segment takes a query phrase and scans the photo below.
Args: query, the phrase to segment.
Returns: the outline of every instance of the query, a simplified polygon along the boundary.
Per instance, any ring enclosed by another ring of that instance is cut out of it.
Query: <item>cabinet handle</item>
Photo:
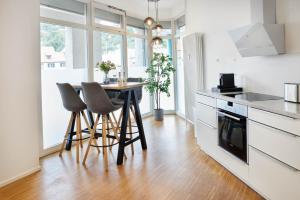
[[[212,129],[216,129],[216,128],[200,120],[197,120],[198,122]]]
[[[290,169],[293,171],[298,173],[299,171],[300,173],[300,170],[296,169],[298,168],[293,167],[286,163],[276,158],[275,158],[272,156],[254,147],[250,145],[252,149],[260,153],[265,155],[271,159]]]

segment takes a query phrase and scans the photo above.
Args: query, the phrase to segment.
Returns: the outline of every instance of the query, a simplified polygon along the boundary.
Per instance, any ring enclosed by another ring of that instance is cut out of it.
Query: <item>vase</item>
[[[163,121],[164,117],[164,110],[162,109],[154,109],[154,119],[157,121]]]
[[[104,79],[103,83],[105,84],[109,84],[110,80],[109,81],[108,73],[104,73]]]

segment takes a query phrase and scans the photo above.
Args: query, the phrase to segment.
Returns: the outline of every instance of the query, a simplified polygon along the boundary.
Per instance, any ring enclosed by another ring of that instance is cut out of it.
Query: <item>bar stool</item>
[[[103,155],[106,162],[107,162],[107,147],[113,146],[114,145],[118,143],[107,145],[107,124],[111,124],[114,134],[115,138],[119,141],[117,130],[113,123],[110,119],[109,114],[121,108],[123,106],[121,105],[114,105],[103,88],[98,84],[100,83],[92,82],[90,83],[82,83],[83,96],[89,111],[93,113],[98,114],[97,115],[93,128],[93,130],[91,130],[91,135],[85,155],[83,160],[83,164],[85,164],[91,145],[93,147],[102,147],[103,149]],[[92,141],[95,136],[95,133],[100,119],[100,115],[102,119],[102,146],[96,145],[92,145]]]
[[[58,88],[60,92],[64,108],[72,113],[71,114],[71,115],[67,128],[61,148],[59,154],[60,158],[62,155],[62,153],[67,140],[69,140],[68,137],[69,132],[73,122],[74,121],[76,125],[76,139],[72,139],[72,141],[76,141],[76,160],[78,164],[79,162],[79,145],[83,147],[82,141],[88,138],[83,138],[82,136],[81,123],[81,115],[82,115],[87,126],[89,128],[89,124],[85,115],[84,111],[87,107],[85,103],[84,103],[71,85],[67,83],[57,83]],[[89,130],[91,133],[90,128]]]

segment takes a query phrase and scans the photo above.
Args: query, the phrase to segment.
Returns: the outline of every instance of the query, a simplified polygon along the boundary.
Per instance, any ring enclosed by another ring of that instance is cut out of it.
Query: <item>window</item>
[[[162,94],[161,97],[161,105],[162,109],[169,110],[175,110],[175,103],[174,84],[174,76],[171,76],[170,95],[170,97],[169,98],[166,94]],[[153,52],[158,53],[162,53],[166,55],[168,55],[172,58],[173,58],[172,49],[172,39],[163,39],[163,41],[162,45],[158,45],[153,47]]]
[[[86,24],[86,8],[87,8],[86,4],[77,0],[41,0],[40,7],[40,13],[41,17],[54,19],[57,20],[61,20],[74,23],[82,24]]]
[[[127,25],[127,33],[132,34],[143,36],[147,35],[146,34],[146,30],[145,29],[143,20],[138,19],[133,17],[128,16],[126,17]]]
[[[152,35],[155,36],[171,36],[172,34],[172,32],[171,21],[161,21],[160,23],[163,27],[163,29],[159,32],[155,31],[157,30],[152,30]]]
[[[63,132],[66,128],[66,120],[68,119],[69,115],[62,106],[61,99],[56,83],[61,82],[68,82],[74,84],[79,84],[83,81],[86,81],[87,67],[86,31],[81,29],[77,29],[69,27],[44,23],[41,23],[41,56],[42,78],[42,86],[43,128],[43,148],[46,149],[58,145],[61,141]]]
[[[67,82],[73,84],[79,84],[83,81],[87,81],[87,31],[85,30],[86,22],[86,4],[76,0],[41,0],[40,9],[40,14],[41,18],[40,29],[41,60],[42,104],[43,128],[43,152],[48,149],[56,146],[61,143],[63,134],[66,128],[66,124],[69,117],[70,113],[65,110],[61,102],[60,94],[55,83],[62,82]]]
[[[116,64],[116,70],[113,70],[109,72],[109,77],[118,77],[118,72],[122,72],[123,62],[123,37],[122,35],[103,32],[95,31],[94,34],[94,66],[96,67],[97,62],[107,61],[109,60]],[[94,80],[98,82],[103,82],[104,78],[104,73],[97,68],[95,68],[94,72]]]
[[[147,66],[146,51],[146,40],[142,38],[132,37],[128,37],[127,40],[127,45],[128,51],[127,49],[128,61],[128,77],[133,78],[147,78],[146,70]],[[150,100],[150,95],[147,91],[143,89],[143,96],[140,108],[142,114],[148,113],[151,111],[150,108],[151,105]]]
[[[104,26],[116,28],[121,29],[125,26],[124,25],[123,21],[124,13],[123,12],[119,12],[108,7],[109,6],[100,5],[101,8],[95,8],[95,24],[101,25]]]

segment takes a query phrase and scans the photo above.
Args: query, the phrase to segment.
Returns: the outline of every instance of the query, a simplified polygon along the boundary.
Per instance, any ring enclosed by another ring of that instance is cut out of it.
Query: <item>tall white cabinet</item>
[[[186,119],[192,122],[195,120],[194,114],[195,108],[195,92],[200,89],[203,89],[204,85],[203,70],[202,36],[199,32],[183,37],[184,65],[184,72],[185,94],[185,113]]]

